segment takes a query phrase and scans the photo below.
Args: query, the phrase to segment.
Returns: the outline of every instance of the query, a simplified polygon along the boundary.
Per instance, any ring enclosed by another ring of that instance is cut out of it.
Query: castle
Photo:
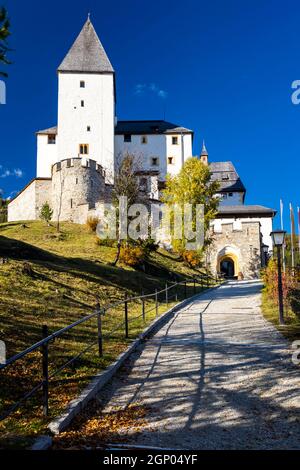
[[[192,156],[193,130],[163,120],[151,121],[119,121],[116,117],[116,96],[115,73],[89,17],[76,40],[58,68],[58,117],[57,126],[37,132],[37,175],[8,205],[8,221],[38,220],[42,205],[48,201],[54,211],[53,220],[72,221],[76,223],[85,223],[89,215],[93,215],[101,203],[109,199],[113,187],[116,162],[126,154],[137,155],[141,164],[138,174],[141,188],[148,194],[149,199],[159,201],[167,174],[175,175],[179,172],[186,159]],[[214,274],[222,272],[229,277],[257,278],[260,267],[265,264],[265,246],[271,248],[270,234],[275,211],[261,206],[248,206],[244,204],[246,190],[231,162],[209,162],[207,151],[204,144],[199,158],[210,167],[212,178],[219,181],[221,201],[217,217],[211,224],[214,241],[207,255],[207,262]]]

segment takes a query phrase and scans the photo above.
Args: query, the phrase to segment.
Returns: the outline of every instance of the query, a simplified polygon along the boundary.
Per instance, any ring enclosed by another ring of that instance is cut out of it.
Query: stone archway
[[[222,249],[219,253],[217,259],[217,271],[225,276],[229,278],[238,277],[240,268],[239,267],[239,250],[231,246],[227,246]]]
[[[235,274],[235,264],[233,259],[228,256],[227,256],[221,260],[220,263],[220,273],[226,278],[233,278]]]

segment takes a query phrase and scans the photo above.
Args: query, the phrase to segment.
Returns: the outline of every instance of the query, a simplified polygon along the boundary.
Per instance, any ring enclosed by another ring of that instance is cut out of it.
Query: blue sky
[[[13,64],[7,68],[7,105],[0,105],[0,186],[7,197],[19,190],[35,175],[36,153],[35,131],[55,125],[57,120],[57,82],[56,69],[82,27],[89,10],[96,30],[116,71],[117,85],[117,116],[121,119],[166,119],[195,130],[194,155],[199,154],[202,138],[206,141],[210,161],[233,161],[248,191],[246,202],[250,204],[261,204],[278,209],[280,197],[284,198],[287,224],[289,202],[299,206],[300,107],[291,103],[291,83],[300,78],[299,20],[300,6],[298,1],[252,0],[214,0],[158,1],[146,2],[133,0],[108,2],[92,0],[84,1],[52,0],[50,9],[37,0],[20,1],[0,0],[10,12],[12,33],[10,44],[14,51],[10,54]]]

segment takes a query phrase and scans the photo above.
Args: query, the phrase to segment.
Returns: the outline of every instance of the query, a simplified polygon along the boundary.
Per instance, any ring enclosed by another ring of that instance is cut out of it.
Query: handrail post
[[[144,293],[142,290],[142,292],[142,316],[143,321],[145,324],[145,301],[143,297]]]
[[[196,293],[196,281],[194,276],[193,281],[193,292],[195,296]]]
[[[127,296],[125,293],[125,302],[124,306],[125,320],[125,338],[127,339],[129,337],[128,326],[128,305]]]
[[[178,284],[176,281],[175,288],[175,299],[177,303],[178,300]]]
[[[103,348],[102,329],[102,324],[101,311],[99,302],[98,302],[96,307],[97,315],[97,319],[98,337],[98,345],[99,357],[102,357],[103,355]]]
[[[207,289],[209,286],[209,280],[208,275],[206,275],[206,279]]]
[[[48,342],[45,342],[42,346],[42,357],[43,357],[42,361],[43,381],[42,389],[43,399],[43,414],[44,416],[48,416],[49,410],[49,387],[48,364]],[[47,338],[49,336],[48,331],[48,326],[43,324],[42,328],[42,332],[43,338]]]
[[[168,307],[168,285],[167,281],[165,285],[166,295],[166,304]]]
[[[158,293],[156,288],[155,291],[155,302],[156,314],[156,318],[158,315]]]
[[[184,294],[186,300],[187,298],[187,281],[184,281]]]

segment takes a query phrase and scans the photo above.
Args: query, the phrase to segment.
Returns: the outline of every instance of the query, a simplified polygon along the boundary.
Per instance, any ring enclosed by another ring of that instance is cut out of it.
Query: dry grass
[[[92,312],[98,298],[102,306],[124,299],[125,294],[131,296],[152,292],[157,288],[164,288],[166,280],[173,280],[176,275],[193,276],[196,272],[184,266],[172,255],[161,250],[153,254],[147,264],[147,273],[123,266],[114,267],[110,265],[116,254],[116,248],[97,244],[96,236],[86,227],[68,223],[62,224],[60,234],[56,233],[55,227],[48,227],[41,222],[24,222],[25,226],[19,223],[0,224],[0,257],[8,258],[8,263],[0,264],[0,339],[6,342],[8,358],[41,339],[43,323],[47,325],[51,333]],[[49,420],[62,411],[66,404],[80,392],[94,374],[112,362],[145,327],[141,318],[134,320],[141,312],[141,303],[133,303],[129,305],[130,331],[130,340],[124,339],[124,327],[119,328],[111,339],[104,341],[104,357],[99,359],[96,346],[78,360],[75,367],[69,367],[50,381],[50,415],[48,420],[42,417],[40,394],[29,400],[26,405],[0,424],[0,431],[4,438],[23,435],[27,437],[43,432]],[[4,410],[41,379],[41,352],[36,352],[1,373],[0,384],[0,412]],[[49,345],[50,373],[96,339],[96,322],[94,318]],[[103,320],[104,335],[116,327],[124,318],[123,306],[108,311]],[[153,309],[146,317],[147,324],[154,318],[153,299],[147,303],[147,310]],[[29,263],[33,271],[32,275],[24,274],[24,262]],[[160,314],[167,309],[161,298]],[[193,293],[190,285],[189,294]]]

